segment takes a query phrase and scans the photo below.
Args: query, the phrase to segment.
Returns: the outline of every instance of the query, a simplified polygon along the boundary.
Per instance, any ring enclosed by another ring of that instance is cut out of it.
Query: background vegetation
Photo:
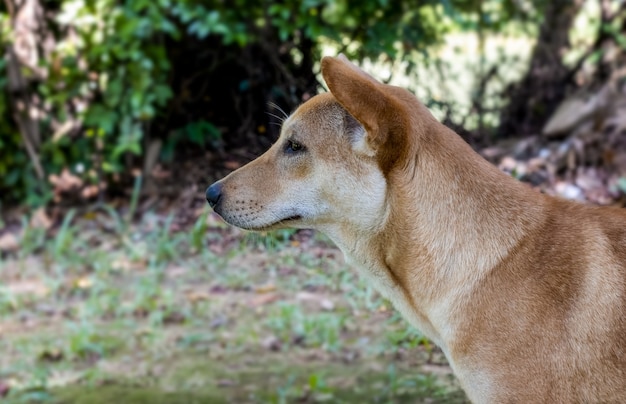
[[[264,1],[78,0],[6,0],[0,6],[1,40],[5,52],[0,67],[0,148],[0,188],[3,203],[45,204],[54,199],[52,176],[67,171],[81,180],[81,200],[91,200],[106,193],[115,194],[136,169],[148,171],[158,162],[170,163],[208,151],[220,153],[245,144],[254,154],[267,146],[277,135],[276,119],[266,113],[273,103],[287,112],[318,91],[317,63],[323,53],[343,52],[358,62],[365,59],[395,67],[397,74],[408,76],[430,65],[429,75],[453,81],[440,56],[448,37],[461,34],[477,40],[479,56],[459,84],[472,106],[464,110],[452,100],[427,94],[422,99],[433,107],[443,109],[448,124],[483,144],[494,134],[506,135],[535,134],[571,88],[606,80],[618,65],[614,52],[624,54],[623,5],[620,1],[560,0],[555,2],[499,0],[457,0],[412,2],[396,0],[351,1],[347,0]],[[488,55],[486,45],[491,38],[524,38],[522,49],[499,49],[497,54]],[[574,23],[587,3],[585,40],[572,44]],[[431,89],[432,77],[414,76],[414,90]],[[525,75],[511,76],[510,71],[526,71]]]
[[[282,116],[324,88],[318,73],[320,57],[342,52],[383,81],[409,88],[444,122],[499,168],[547,193],[602,204],[626,204],[626,3],[619,0],[366,0],[230,1],[212,0],[2,0],[0,12],[0,268],[0,397],[15,402],[376,402],[465,402],[439,350],[401,320],[389,305],[343,263],[341,255],[325,238],[308,230],[252,235],[228,228],[204,206],[205,186],[259,154],[277,138]]]

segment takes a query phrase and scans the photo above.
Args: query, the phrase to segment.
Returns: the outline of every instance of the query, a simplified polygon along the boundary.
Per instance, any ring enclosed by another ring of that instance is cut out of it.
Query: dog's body
[[[472,402],[626,402],[626,212],[621,209],[592,207],[539,194],[503,173],[476,154],[462,139],[439,122],[407,91],[379,83],[342,58],[324,58],[321,69],[331,92],[314,96],[285,121],[279,141],[262,156],[207,189],[207,199],[227,222],[246,229],[260,230],[284,227],[314,228],[326,233],[411,323],[441,347]]]

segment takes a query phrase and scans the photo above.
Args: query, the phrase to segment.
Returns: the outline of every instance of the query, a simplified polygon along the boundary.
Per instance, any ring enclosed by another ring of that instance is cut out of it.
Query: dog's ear
[[[322,74],[331,92],[340,104],[362,125],[366,132],[366,141],[369,147],[377,154],[387,160],[393,160],[396,156],[392,156],[383,149],[398,148],[398,139],[390,139],[391,133],[398,125],[402,119],[403,107],[390,92],[385,85],[379,82],[350,62],[341,54],[338,58],[324,57],[321,63]],[[381,161],[382,164],[386,165],[392,161]]]
[[[380,120],[377,114],[384,109],[387,102],[385,95],[379,88],[381,84],[350,62],[341,54],[338,58],[324,57],[321,63],[322,74],[331,92],[337,100],[364,128],[368,134],[368,140],[374,148],[384,142],[384,139],[380,139],[381,135]]]

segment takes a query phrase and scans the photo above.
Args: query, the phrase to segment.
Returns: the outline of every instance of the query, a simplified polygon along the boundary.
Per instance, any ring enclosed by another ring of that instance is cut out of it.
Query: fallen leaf
[[[252,307],[257,307],[265,305],[276,301],[279,300],[280,296],[278,294],[274,293],[270,293],[266,294],[260,295],[254,298],[249,301],[249,305]]]
[[[4,233],[0,238],[0,251],[7,252],[12,252],[18,250],[20,246],[18,239],[13,233]]]
[[[255,292],[261,294],[266,293],[273,292],[276,290],[276,286],[273,284],[265,284],[267,285],[263,285],[255,287]]]
[[[42,207],[36,210],[32,216],[30,222],[30,226],[34,228],[39,228],[47,230],[52,226],[52,221],[47,214],[44,208]]]
[[[97,185],[89,185],[84,188],[81,192],[81,194],[82,198],[86,199],[90,199],[96,197],[99,193],[101,188]]]
[[[81,289],[88,289],[92,287],[93,283],[93,281],[88,277],[82,277],[75,279],[73,284],[74,288]]]
[[[190,291],[186,293],[186,297],[189,302],[194,303],[202,301],[206,301],[210,300],[210,294],[206,291]]]
[[[452,370],[449,366],[445,365],[425,364],[421,366],[421,370],[426,373],[428,373],[441,376],[445,376],[450,375],[454,372]]]
[[[79,188],[83,185],[83,181],[78,177],[74,175],[66,168],[64,168],[60,175],[53,174],[49,176],[49,181],[54,187],[54,191],[56,195],[73,190]]]

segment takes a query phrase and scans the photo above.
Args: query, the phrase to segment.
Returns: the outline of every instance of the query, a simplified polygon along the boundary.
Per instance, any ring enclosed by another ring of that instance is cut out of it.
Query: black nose
[[[206,197],[207,201],[211,207],[215,207],[218,203],[222,195],[222,184],[219,182],[217,182],[208,187],[206,191]]]

